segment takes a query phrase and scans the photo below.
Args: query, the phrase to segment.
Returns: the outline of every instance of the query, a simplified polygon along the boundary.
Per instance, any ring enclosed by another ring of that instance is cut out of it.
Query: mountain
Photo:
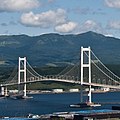
[[[26,56],[29,63],[35,66],[39,66],[47,64],[52,65],[53,65],[65,62],[65,63],[78,61],[80,56],[80,48],[81,46],[86,47],[90,46],[93,52],[100,58],[103,63],[107,63],[120,64],[120,39],[119,39],[112,37],[108,37],[104,36],[104,35],[89,31],[89,32],[84,33],[80,34],[76,34],[62,35],[53,33],[40,35],[41,36],[37,36],[17,35],[4,35],[0,36],[0,55],[1,61],[5,61],[6,65],[13,65],[17,64],[18,57],[22,57]]]

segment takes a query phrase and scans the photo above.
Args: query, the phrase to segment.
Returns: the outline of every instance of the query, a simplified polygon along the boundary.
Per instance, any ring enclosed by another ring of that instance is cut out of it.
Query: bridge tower
[[[23,72],[23,81],[21,82],[24,82],[24,87],[23,94],[25,98],[26,96],[26,57],[20,58],[22,57],[19,57],[19,61],[18,72],[18,85],[20,85],[21,81],[21,75]]]
[[[84,83],[84,78],[83,80],[84,76],[84,68],[88,68],[88,73],[89,79],[88,77],[89,87],[89,91],[88,95],[89,99],[88,100],[90,104],[91,102],[91,51],[90,47],[86,48],[81,47],[81,87]],[[86,55],[87,53],[87,57]],[[85,58],[86,56],[86,60]],[[81,95],[81,97],[82,97],[82,96]]]

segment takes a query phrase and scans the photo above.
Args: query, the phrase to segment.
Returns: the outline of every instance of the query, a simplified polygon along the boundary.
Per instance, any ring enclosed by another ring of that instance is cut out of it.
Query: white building
[[[111,88],[101,88],[102,91],[108,92],[110,89]]]
[[[9,93],[18,93],[18,90],[14,89],[16,90],[9,90]]]
[[[63,89],[53,89],[53,92],[56,93],[62,93],[63,91]]]
[[[70,89],[69,92],[79,92],[79,89]]]
[[[88,92],[89,90],[89,88],[86,88],[85,91]],[[91,91],[94,91],[94,88],[91,88]]]

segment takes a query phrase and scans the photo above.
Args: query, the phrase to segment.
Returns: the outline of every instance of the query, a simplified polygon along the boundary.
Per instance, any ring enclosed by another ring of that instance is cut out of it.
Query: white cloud
[[[104,36],[109,37],[114,37],[114,35],[112,34],[107,34]]]
[[[102,25],[102,24],[92,20],[87,20],[84,22],[80,25],[79,24],[79,29],[78,33],[82,33],[86,32],[91,31],[105,35],[112,35],[112,33],[109,28],[108,30],[107,27]]]
[[[105,0],[106,5],[109,7],[116,8],[120,8],[120,0]]]
[[[0,0],[0,12],[10,12],[19,11],[23,11],[30,10],[30,9],[38,7],[40,4],[38,0]]]
[[[120,29],[120,21],[112,21],[108,24],[108,28],[116,29]]]
[[[105,32],[102,27],[101,24],[96,22],[92,20],[88,20],[86,21],[80,25],[79,32],[83,33],[82,32],[92,31],[96,32],[101,33]]]
[[[70,22],[63,24],[55,27],[55,29],[57,32],[66,33],[72,32],[77,26],[77,24],[73,22]]]
[[[58,9],[55,11],[49,10],[49,11],[38,14],[35,14],[32,12],[22,14],[20,22],[22,23],[20,24],[22,24],[29,27],[40,27],[45,28],[61,24],[65,23],[67,21],[66,16],[66,11],[62,9]]]
[[[91,20],[89,20],[85,21],[86,22],[82,25],[86,28],[84,29],[92,29],[97,27],[97,23]]]
[[[52,3],[56,1],[54,0],[48,0],[48,3]]]

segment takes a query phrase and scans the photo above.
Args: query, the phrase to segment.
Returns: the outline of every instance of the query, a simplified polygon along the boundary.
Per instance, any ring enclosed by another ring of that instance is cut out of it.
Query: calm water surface
[[[80,110],[80,108],[70,108],[69,105],[71,104],[75,104],[80,102],[80,93],[70,93],[54,94],[50,93],[52,94],[36,94],[30,95],[34,97],[31,99],[23,100],[25,99],[20,99],[16,100],[8,98],[2,99],[0,99],[0,116],[21,116],[28,115],[30,113],[42,115],[40,114],[46,114],[55,112],[66,111],[73,111]],[[98,103],[103,102],[120,102],[120,92],[110,92],[106,93],[102,93],[96,94],[94,93],[92,96],[93,101]],[[111,109],[111,106],[113,105],[107,105],[107,104],[95,109],[108,108],[106,109]],[[85,98],[86,100],[86,95]]]

